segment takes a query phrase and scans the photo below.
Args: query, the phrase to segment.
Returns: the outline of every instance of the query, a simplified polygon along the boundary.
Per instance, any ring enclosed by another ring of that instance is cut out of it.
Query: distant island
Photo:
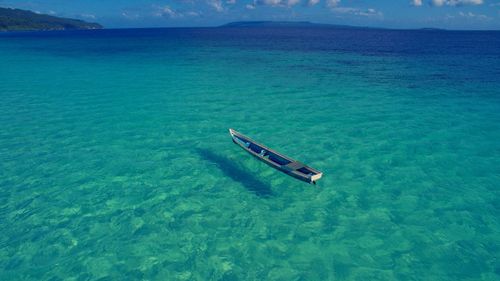
[[[345,25],[338,25],[330,24],[314,23],[306,21],[239,21],[237,22],[233,22],[225,24],[219,27],[291,27],[295,28],[304,27],[324,27],[350,29],[365,29],[370,27],[360,27]]]
[[[368,29],[373,30],[382,29],[386,30],[390,29],[395,30],[399,30],[392,28],[372,27],[360,26],[340,25],[334,24],[314,23],[307,21],[240,21],[236,22],[232,22],[219,26],[219,28],[237,28],[241,27],[250,28],[289,28],[326,28],[349,29]],[[420,28],[418,29],[404,29],[407,30],[438,31],[445,31],[445,29],[435,28]]]
[[[90,23],[77,19],[63,18],[42,14],[35,13],[31,11],[7,8],[0,8],[0,31],[27,31],[50,30],[64,30],[87,29],[100,29],[104,27],[97,23]]]

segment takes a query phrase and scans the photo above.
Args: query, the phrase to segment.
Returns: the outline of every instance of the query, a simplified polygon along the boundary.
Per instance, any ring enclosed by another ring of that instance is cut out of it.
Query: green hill
[[[103,28],[100,24],[94,23],[88,23],[84,21],[75,19],[57,17],[43,14],[39,14],[29,11],[17,9],[4,8],[0,8],[0,31],[23,31],[46,30],[63,30],[86,29],[98,29]]]

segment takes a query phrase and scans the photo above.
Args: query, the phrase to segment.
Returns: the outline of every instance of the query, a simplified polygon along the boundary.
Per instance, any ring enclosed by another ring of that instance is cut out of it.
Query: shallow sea
[[[150,29],[31,33],[6,33],[0,35],[0,280],[500,280],[500,32],[470,32],[313,29],[206,29]],[[316,187],[296,180],[261,164],[231,142],[227,128],[233,128],[325,173]]]

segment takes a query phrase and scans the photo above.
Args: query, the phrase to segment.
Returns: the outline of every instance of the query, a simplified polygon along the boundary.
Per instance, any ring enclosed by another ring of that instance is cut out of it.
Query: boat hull
[[[257,159],[269,166],[297,179],[309,183],[316,184],[316,181],[322,177],[322,173],[293,159],[283,155],[251,139],[232,129],[228,129],[232,138],[232,141]]]

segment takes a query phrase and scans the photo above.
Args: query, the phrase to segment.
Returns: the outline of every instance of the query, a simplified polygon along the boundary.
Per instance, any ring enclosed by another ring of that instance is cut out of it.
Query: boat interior
[[[262,158],[268,159],[276,164],[281,167],[290,171],[296,171],[301,173],[305,175],[314,175],[318,173],[310,170],[303,164],[297,161],[291,161],[277,154],[267,150],[264,148],[244,138],[237,135],[233,135],[234,138],[248,149],[255,153]]]

